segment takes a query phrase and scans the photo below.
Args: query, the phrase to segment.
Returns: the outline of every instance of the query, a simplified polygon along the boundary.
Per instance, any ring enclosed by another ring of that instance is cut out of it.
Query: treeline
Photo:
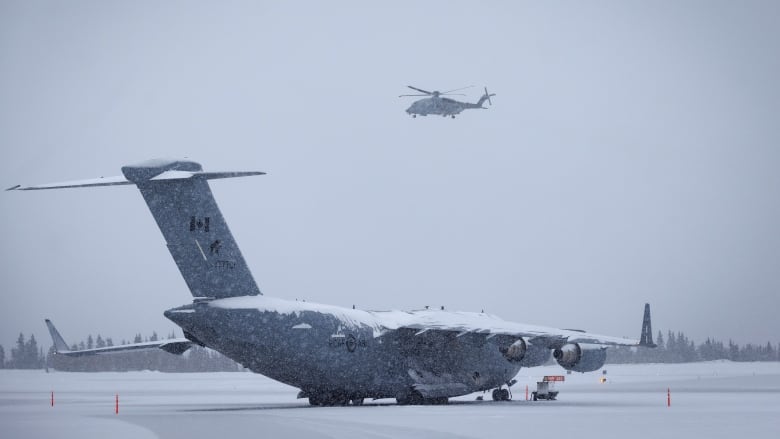
[[[749,343],[742,346],[730,340],[726,343],[710,338],[698,345],[681,332],[668,331],[665,338],[660,330],[654,340],[658,347],[651,349],[624,347],[611,348],[607,350],[607,363],[677,363],[718,360],[728,360],[741,362],[754,361],[780,361],[780,345],[772,345],[771,341],[763,345],[756,345]]]
[[[45,357],[42,348],[38,346],[36,339],[32,334],[28,340],[20,333],[15,347],[11,349],[10,357],[6,360],[6,356],[5,349],[0,344],[0,368],[29,369],[40,369],[44,367],[45,361]]]
[[[194,346],[182,355],[173,355],[162,350],[138,351],[78,357],[71,357],[56,354],[53,345],[45,355],[32,334],[27,341],[21,333],[16,347],[12,349],[10,359],[6,362],[4,349],[0,344],[0,368],[31,369],[52,368],[56,370],[81,372],[151,370],[166,372],[198,372],[239,371],[244,369],[232,360],[213,350]],[[90,335],[86,340],[71,346],[71,350],[79,350],[115,346],[110,338],[103,339],[99,334],[95,339]],[[132,343],[159,341],[158,335],[154,332],[151,337],[143,337],[137,333]],[[120,345],[130,344],[123,339]],[[171,333],[168,338],[176,338]]]

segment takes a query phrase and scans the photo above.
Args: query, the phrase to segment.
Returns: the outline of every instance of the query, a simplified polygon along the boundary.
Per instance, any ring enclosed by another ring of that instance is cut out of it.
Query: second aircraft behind
[[[453,118],[465,109],[487,109],[481,105],[487,100],[491,106],[492,104],[490,98],[496,94],[489,94],[486,88],[484,88],[485,92],[481,98],[475,103],[462,102],[442,96],[457,91],[472,87],[472,86],[451,90],[444,92],[435,91],[431,92],[411,86],[408,87],[423,94],[399,95],[399,97],[418,96],[430,96],[416,101],[405,111],[413,117],[419,115],[426,116],[430,114],[440,115],[444,117],[449,116]]]

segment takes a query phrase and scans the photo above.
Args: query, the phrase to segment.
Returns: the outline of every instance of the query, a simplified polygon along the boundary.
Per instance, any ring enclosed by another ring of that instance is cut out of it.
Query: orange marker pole
[[[54,393],[52,390],[51,395],[51,407],[54,407]]]
[[[119,412],[119,401],[118,394],[116,394],[115,401],[115,414],[118,414]]]
[[[525,400],[528,401],[529,397],[528,399],[528,394],[529,388],[528,390],[528,385],[526,385],[525,390]]]
[[[671,403],[670,390],[670,388],[667,388],[667,407],[670,407]]]

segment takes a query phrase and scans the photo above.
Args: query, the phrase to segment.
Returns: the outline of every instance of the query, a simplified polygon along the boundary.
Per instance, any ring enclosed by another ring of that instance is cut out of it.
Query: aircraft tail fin
[[[650,307],[649,303],[645,303],[644,314],[639,346],[649,347],[653,348],[657,346],[653,341],[652,329],[651,322],[650,311]]]
[[[70,351],[69,347],[54,325],[49,319],[45,319],[46,324],[53,341],[55,350],[57,353]]]
[[[134,184],[138,187],[166,241],[167,246],[193,296],[197,298],[220,298],[261,294],[241,253],[214,199],[207,180],[212,179],[262,175],[262,172],[203,172],[200,164],[192,161],[178,160],[151,160],[139,164],[122,167],[123,176],[24,187],[16,186],[8,190],[33,190]]]

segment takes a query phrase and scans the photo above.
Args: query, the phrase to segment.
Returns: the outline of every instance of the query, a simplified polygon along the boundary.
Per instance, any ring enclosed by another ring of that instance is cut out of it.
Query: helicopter
[[[399,97],[420,96],[430,96],[416,101],[405,111],[415,119],[418,115],[426,116],[429,114],[436,114],[445,117],[449,116],[453,118],[458,114],[465,109],[474,109],[476,108],[487,109],[481,105],[487,100],[491,106],[493,104],[490,98],[496,94],[489,94],[486,87],[484,88],[485,92],[477,103],[462,102],[442,96],[447,95],[453,95],[454,92],[473,87],[473,86],[464,87],[443,92],[435,91],[431,92],[408,85],[407,87],[421,93],[419,94],[399,95]],[[465,96],[464,94],[456,94],[454,95]]]

